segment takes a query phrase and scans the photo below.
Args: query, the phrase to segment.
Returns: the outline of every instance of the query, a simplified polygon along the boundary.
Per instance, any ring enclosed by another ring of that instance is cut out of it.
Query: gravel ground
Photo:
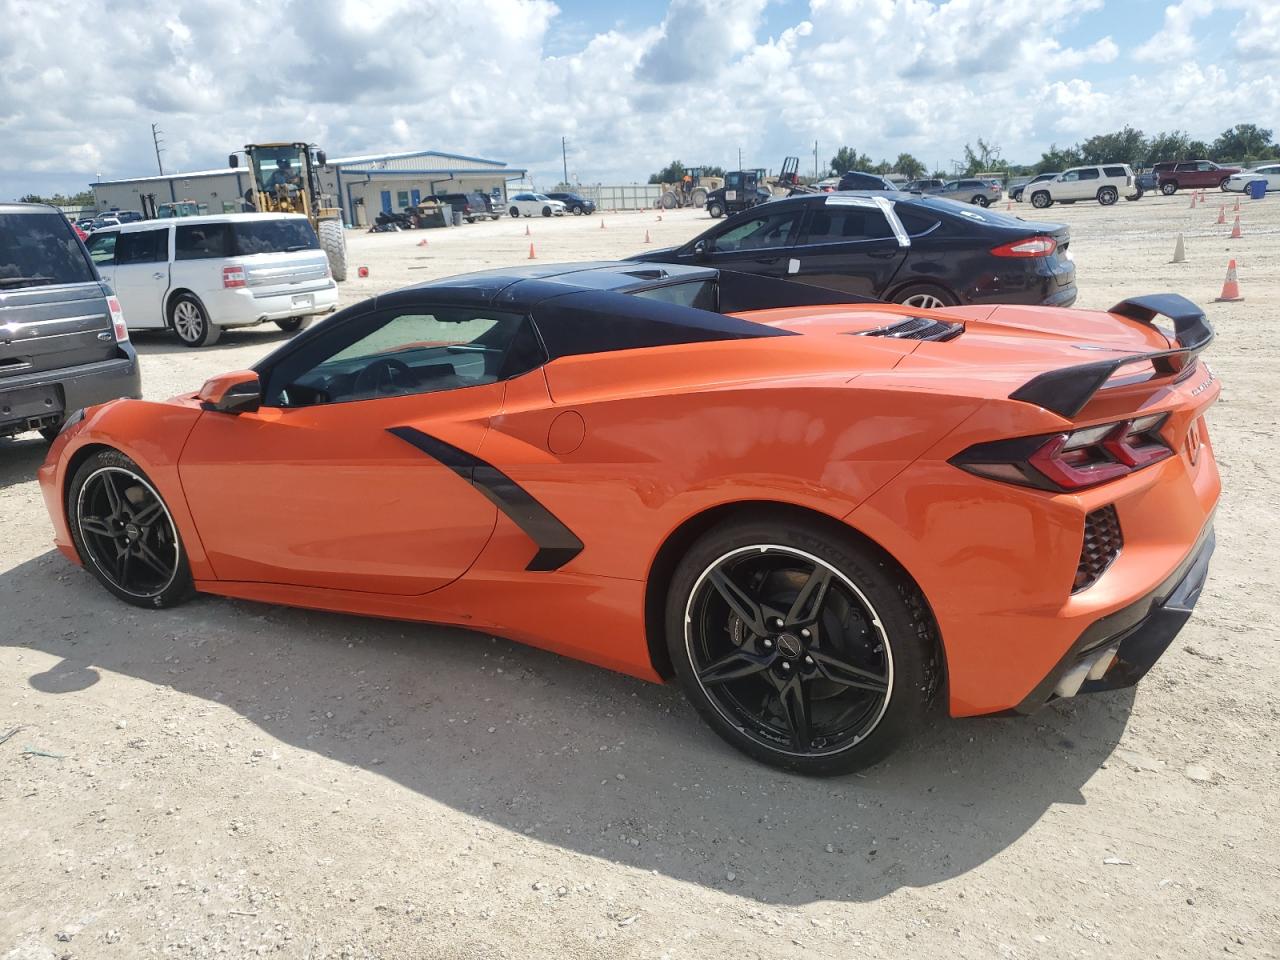
[[[1211,422],[1225,485],[1212,574],[1194,619],[1139,688],[1060,703],[1029,719],[940,720],[925,741],[860,776],[817,782],[771,771],[731,752],[698,721],[677,693],[498,640],[456,631],[204,598],[173,611],[145,612],[120,604],[52,549],[45,510],[32,475],[45,449],[34,435],[0,442],[0,737],[18,728],[0,747],[0,959],[280,956],[284,958],[831,958],[1133,958],[1276,957],[1280,940],[1280,814],[1277,809],[1280,649],[1277,643],[1276,344],[1280,339],[1280,200],[1242,203],[1245,240],[1229,241],[1212,207],[1191,212],[1186,196],[1049,210],[1072,226],[1083,306],[1105,308],[1124,296],[1172,289],[1206,305],[1220,335],[1209,356],[1226,389]],[[350,236],[351,256],[372,275],[343,285],[343,302],[441,275],[526,261],[530,241],[542,261],[597,259],[684,240],[710,224],[703,213],[683,211],[480,224],[442,231]],[[157,399],[195,387],[213,372],[247,366],[286,337],[273,329],[230,332],[213,348],[186,351],[163,337],[138,337],[146,394]],[[1238,258],[1245,302],[1214,305],[1230,257]],[[1188,262],[1169,265],[1177,231],[1186,234]]]

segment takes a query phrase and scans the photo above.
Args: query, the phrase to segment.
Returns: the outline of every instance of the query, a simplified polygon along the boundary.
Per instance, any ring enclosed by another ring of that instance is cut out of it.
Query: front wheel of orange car
[[[181,602],[193,594],[193,583],[187,557],[172,516],[157,489],[133,460],[115,450],[102,450],[89,457],[77,469],[67,489],[67,518],[73,542],[85,567],[111,592],[126,602],[143,607],[167,607]]]
[[[916,586],[884,557],[851,533],[785,515],[777,519],[735,520],[719,525],[698,540],[675,569],[665,617],[669,650],[678,679],[696,709],[717,733],[734,747],[765,763],[815,776],[846,774],[876,762],[924,726],[939,676],[933,620]]]

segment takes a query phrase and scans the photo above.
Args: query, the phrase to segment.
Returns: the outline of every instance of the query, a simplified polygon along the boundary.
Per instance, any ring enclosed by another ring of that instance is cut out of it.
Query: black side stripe
[[[530,537],[539,549],[525,568],[530,571],[549,571],[558,569],[574,558],[584,547],[583,542],[555,516],[518,484],[496,467],[451,444],[407,426],[398,426],[387,429],[390,433],[412,445],[455,472],[459,476],[470,483],[500,509]]]

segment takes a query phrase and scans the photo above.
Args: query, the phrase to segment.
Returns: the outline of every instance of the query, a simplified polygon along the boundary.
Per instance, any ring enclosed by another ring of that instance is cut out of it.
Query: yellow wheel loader
[[[242,152],[246,159],[251,185],[244,198],[252,209],[259,212],[295,213],[305,215],[310,221],[328,258],[332,275],[336,281],[345,281],[347,274],[347,259],[345,237],[340,208],[330,202],[332,198],[321,194],[318,170],[326,164],[325,153],[304,142],[247,144]],[[228,162],[231,168],[239,167],[239,152],[230,155]]]

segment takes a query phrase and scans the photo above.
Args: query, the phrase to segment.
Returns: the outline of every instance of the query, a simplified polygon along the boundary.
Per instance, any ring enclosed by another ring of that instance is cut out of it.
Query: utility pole
[[[738,147],[738,169],[741,170],[742,168],[742,149]]]
[[[161,159],[161,155],[162,151],[161,146],[162,141],[159,136],[163,131],[159,130],[157,123],[152,123],[151,128],[159,173],[163,177],[164,171]]]
[[[562,135],[562,152],[563,174],[563,182],[567,188],[569,185],[567,170],[567,155],[566,138]]]
[[[814,152],[814,176],[815,180],[819,179],[818,164],[818,141],[815,139]]]

